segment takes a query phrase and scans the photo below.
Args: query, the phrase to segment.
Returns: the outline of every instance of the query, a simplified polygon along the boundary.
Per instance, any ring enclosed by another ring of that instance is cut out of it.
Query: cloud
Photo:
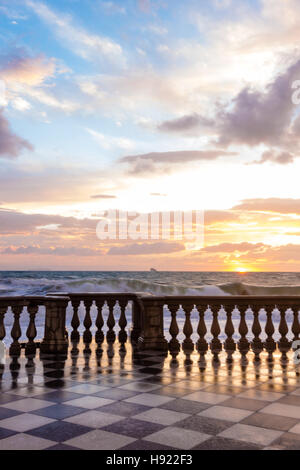
[[[30,0],[26,0],[26,5],[30,8],[47,24],[54,29],[54,31],[61,41],[61,45],[67,47],[73,52],[77,54],[84,59],[95,62],[99,62],[99,60],[104,59],[112,63],[125,66],[125,59],[123,53],[122,47],[114,41],[109,38],[94,34],[93,34],[78,26],[73,24],[72,17],[69,15],[57,14],[42,2]]]
[[[67,229],[71,229],[83,231],[88,231],[90,230],[95,232],[96,228],[97,220],[85,218],[86,219],[78,219],[74,217],[67,217],[59,215],[38,214],[40,213],[32,214],[27,214],[27,213],[0,208],[0,234],[16,234],[33,233],[44,229],[50,226],[52,231],[54,226],[58,227],[59,230]]]
[[[260,160],[252,162],[254,164],[262,164],[266,162],[271,162],[279,164],[284,164],[293,163],[295,157],[296,156],[291,153],[287,151],[282,151],[274,149],[270,150],[268,150],[264,152],[263,153]]]
[[[288,198],[285,199],[281,198],[267,198],[265,199],[259,198],[255,199],[247,199],[243,201],[239,204],[233,207],[233,210],[239,210],[261,212],[271,212],[285,214],[300,214],[300,199],[296,199]]]
[[[21,48],[18,48],[8,54],[0,56],[0,77],[10,85],[13,82],[33,86],[39,86],[45,79],[54,75],[56,68],[55,59],[48,59],[42,54],[35,56],[29,56],[25,50]]]
[[[155,243],[134,243],[134,244],[117,247],[110,248],[107,254],[110,255],[143,255],[162,254],[166,254],[178,252],[186,250],[184,244],[172,242],[170,243],[160,242]]]
[[[21,152],[26,149],[32,151],[33,147],[28,141],[20,137],[13,133],[7,120],[4,116],[2,111],[0,109],[0,158],[14,158],[18,157]]]
[[[183,150],[181,151],[155,152],[130,156],[126,156],[120,159],[120,163],[129,164],[129,173],[133,174],[150,173],[158,171],[162,171],[169,172],[173,164],[183,164],[187,162],[204,161],[209,161],[218,159],[220,157],[227,156],[235,156],[237,152],[229,152],[221,150],[200,150],[196,151],[188,150]]]
[[[126,150],[132,149],[135,147],[135,143],[131,140],[127,138],[121,137],[114,137],[105,135],[99,132],[89,128],[85,129],[93,138],[99,145],[105,149],[110,149],[114,147],[115,147]]]
[[[213,121],[202,116],[196,113],[192,113],[194,114],[188,115],[183,116],[172,120],[165,121],[158,125],[157,129],[164,132],[182,132],[194,130],[196,129],[199,130],[200,126],[211,127],[214,125]]]
[[[102,1],[101,0],[100,5],[106,13],[111,14],[126,14],[126,10],[125,7],[122,7],[116,3],[111,1]]]
[[[9,246],[1,250],[1,254],[6,255],[45,255],[68,256],[97,256],[105,254],[103,250],[91,249],[92,248],[74,246],[70,247],[50,247],[46,248],[38,246],[18,246],[20,247]]]
[[[292,84],[300,75],[300,60],[297,60],[262,89],[246,86],[232,99],[223,104],[215,103],[212,119],[195,112],[178,118],[160,123],[156,128],[160,131],[171,133],[199,135],[204,131],[208,136],[213,134],[217,137],[212,137],[211,143],[219,145],[223,148],[227,148],[232,145],[245,145],[249,147],[255,147],[262,145],[269,147],[262,155],[260,160],[251,163],[259,163],[271,162],[279,164],[292,163],[300,153],[299,139],[300,129],[300,117],[295,117],[295,106],[292,101]]]
[[[118,197],[114,195],[101,194],[99,195],[93,195],[89,197],[92,199],[115,199]]]
[[[26,20],[27,18],[28,17],[24,15],[13,9],[2,5],[1,7],[0,5],[0,12],[7,16],[9,19],[16,20]],[[15,24],[17,23],[13,21],[12,23]]]
[[[200,250],[203,253],[233,253],[237,252],[242,253],[254,252],[256,253],[260,252],[267,246],[262,243],[253,243],[243,242],[241,243],[222,243],[217,245],[213,245],[205,247]]]
[[[168,29],[164,27],[157,24],[151,24],[147,26],[142,28],[143,31],[148,32],[155,34],[159,36],[163,36],[167,34],[168,33]]]
[[[38,165],[34,164],[22,167],[13,161],[7,161],[5,166],[2,166],[0,174],[0,200],[7,205],[13,203],[29,203],[34,202],[36,206],[46,202],[51,204],[56,203],[60,204],[81,202],[89,200],[91,194],[96,194],[107,189],[107,173],[95,168],[87,168],[82,165],[76,166],[64,163],[65,154],[61,152],[54,152],[53,157],[57,163]]]
[[[251,147],[262,144],[274,146],[289,146],[289,140],[291,137],[291,126],[295,108],[292,101],[292,83],[300,76],[300,61],[297,61],[281,74],[273,81],[267,85],[265,91],[260,91],[248,88],[244,88],[232,101],[229,109],[220,108],[218,112],[216,120],[219,133],[219,141],[220,145],[225,146],[232,144],[245,144]]]
[[[234,213],[234,211],[218,210],[206,210],[204,214],[204,220],[206,225],[207,225],[226,222],[231,222],[239,220],[240,216],[238,213]]]

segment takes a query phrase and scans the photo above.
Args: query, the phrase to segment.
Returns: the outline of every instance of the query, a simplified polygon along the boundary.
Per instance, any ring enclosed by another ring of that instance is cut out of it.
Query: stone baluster
[[[119,342],[124,345],[125,342],[126,344],[127,338],[127,334],[126,329],[127,323],[126,314],[127,300],[122,300],[118,301],[120,308],[120,315],[118,325],[119,323],[120,330],[118,336]]]
[[[6,332],[4,322],[5,315],[7,311],[8,306],[1,306],[0,309],[0,341],[1,341],[5,338],[6,334]]]
[[[21,337],[22,333],[20,325],[20,316],[23,310],[23,306],[18,305],[14,305],[13,307],[12,305],[12,310],[14,317],[14,321],[13,326],[11,332],[11,336],[13,340],[12,344],[11,345],[9,351],[10,355],[20,356],[21,346],[19,342],[19,338]]]
[[[177,338],[177,336],[179,333],[179,329],[176,316],[177,316],[178,306],[179,305],[173,304],[169,305],[168,305],[171,315],[171,321],[170,325],[169,332],[171,336],[171,339],[169,343],[169,349],[171,353],[175,353],[180,351],[180,344]]]
[[[232,356],[234,352],[236,349],[236,345],[232,337],[234,333],[234,328],[232,320],[232,305],[224,305],[223,308],[225,309],[226,313],[226,318],[225,333],[227,337],[224,343],[224,348],[227,354],[227,361],[230,362],[232,361]]]
[[[97,315],[96,322],[95,322],[97,329],[95,337],[97,344],[100,345],[103,343],[104,339],[104,334],[102,330],[104,323],[102,312],[102,311],[104,304],[104,300],[100,299],[96,299]]]
[[[219,339],[219,335],[221,331],[218,319],[218,315],[220,308],[219,306],[214,305],[210,307],[213,315],[213,319],[211,327],[211,333],[213,337],[212,342],[211,340],[210,348],[212,352],[214,361],[218,362],[219,360],[218,356],[219,354],[222,350],[222,345]]]
[[[251,348],[255,356],[255,361],[259,362],[260,360],[260,354],[263,350],[263,344],[261,338],[260,340],[260,335],[262,331],[262,330],[259,319],[259,313],[261,309],[261,308],[256,306],[252,306],[251,308],[253,313],[253,317],[252,332],[254,336],[251,343]]]
[[[274,309],[274,305],[268,305],[264,307],[267,315],[267,319],[265,327],[265,332],[267,336],[264,346],[269,356],[269,360],[272,360],[272,357],[273,353],[276,349],[276,344],[273,338],[273,335],[275,331],[272,318],[272,313]]]
[[[286,336],[288,332],[288,327],[286,319],[286,311],[289,307],[286,305],[281,305],[278,307],[280,311],[280,317],[279,332],[281,336],[278,343],[278,347],[280,351],[282,354],[281,358],[282,362],[287,360],[287,352],[289,351],[290,347],[290,343]]]
[[[109,314],[107,320],[107,325],[108,329],[107,336],[107,341],[108,343],[112,343],[114,342],[116,337],[115,333],[113,329],[115,325],[114,312],[114,310],[115,300],[108,300],[107,303],[109,310]]]
[[[205,338],[205,336],[207,332],[207,328],[205,322],[205,313],[207,309],[207,305],[201,305],[198,304],[196,307],[198,311],[199,315],[199,320],[198,324],[197,331],[199,338],[196,345],[197,349],[197,350],[200,354],[200,358],[204,357],[208,349],[208,344]]]
[[[30,321],[27,329],[26,334],[28,341],[25,348],[25,354],[28,355],[35,354],[36,350],[36,345],[34,341],[37,335],[37,332],[35,322],[36,314],[38,313],[39,307],[40,306],[36,305],[32,304],[27,306],[27,309],[29,316]]]
[[[79,341],[80,337],[80,335],[78,331],[78,329],[80,325],[80,321],[78,313],[79,308],[80,304],[81,301],[78,299],[72,299],[71,302],[73,310],[73,314],[71,322],[72,329],[71,336],[71,341]]]
[[[193,332],[193,329],[191,321],[191,313],[195,305],[191,304],[185,304],[181,306],[185,312],[185,324],[184,322],[183,332],[185,336],[185,338],[182,345],[184,351],[193,351],[194,349],[194,345],[191,336]]]
[[[84,299],[84,304],[86,312],[85,311],[85,316],[83,324],[84,324],[85,330],[83,335],[83,339],[84,343],[90,343],[92,340],[92,335],[90,331],[91,325],[92,327],[92,322],[90,312],[93,301],[92,299]]]
[[[247,311],[249,307],[247,306],[240,306],[239,308],[240,316],[239,333],[241,337],[238,343],[238,348],[240,352],[243,359],[245,359],[250,347],[250,344],[246,336],[248,332],[248,327],[246,321],[246,311]]]
[[[293,323],[291,329],[292,332],[294,336],[293,338],[293,342],[299,340],[300,331],[299,314],[299,308],[297,307],[293,307]]]

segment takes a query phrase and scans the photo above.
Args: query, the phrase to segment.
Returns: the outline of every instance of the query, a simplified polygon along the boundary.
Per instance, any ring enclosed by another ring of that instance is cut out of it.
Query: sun
[[[237,273],[243,274],[248,272],[247,268],[243,267],[237,267],[236,270]]]

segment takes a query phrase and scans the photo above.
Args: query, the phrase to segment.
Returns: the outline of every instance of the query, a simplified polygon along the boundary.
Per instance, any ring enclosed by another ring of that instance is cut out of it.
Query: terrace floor
[[[250,353],[248,365],[241,365],[238,354],[231,365],[226,363],[226,357],[221,355],[219,365],[213,365],[209,353],[205,364],[199,362],[199,355],[195,352],[189,357],[180,352],[176,360],[152,352],[134,353],[130,344],[126,345],[126,351],[119,351],[119,346],[116,342],[113,348],[104,343],[102,356],[96,356],[95,345],[91,344],[91,353],[84,352],[84,345],[80,344],[77,351],[70,347],[67,359],[61,358],[25,358],[23,351],[20,359],[7,357],[6,364],[0,371],[0,450],[33,449],[69,450],[84,449],[126,450],[199,449],[300,449],[300,382],[299,373],[291,358],[287,365],[280,364],[280,355],[275,355],[273,364],[269,364],[263,355],[260,365],[255,366]]]

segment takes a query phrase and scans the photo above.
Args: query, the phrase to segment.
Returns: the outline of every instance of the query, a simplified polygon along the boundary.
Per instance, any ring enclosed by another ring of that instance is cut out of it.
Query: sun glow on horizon
[[[244,267],[237,267],[236,270],[237,273],[244,274],[250,271],[248,270],[250,269],[248,269]]]

